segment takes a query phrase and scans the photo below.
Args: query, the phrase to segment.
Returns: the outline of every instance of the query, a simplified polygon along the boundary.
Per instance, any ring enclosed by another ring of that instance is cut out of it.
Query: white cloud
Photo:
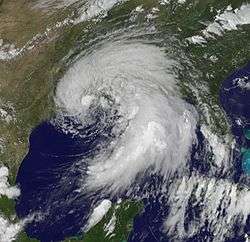
[[[203,227],[207,227],[212,234],[213,232],[214,241],[224,241],[224,239],[232,233],[235,223],[241,223],[242,232],[248,216],[250,212],[250,208],[249,204],[250,198],[250,190],[247,188],[234,183],[229,180],[204,177],[194,174],[190,177],[184,177],[172,183],[168,188],[168,196],[169,214],[165,222],[165,227],[166,233],[177,241],[181,241],[185,238],[189,238],[201,231]],[[187,215],[188,212],[193,212],[194,218],[189,218]],[[190,203],[191,198],[193,202]]]
[[[119,4],[126,1],[127,0],[91,0],[87,2],[87,6],[84,6],[82,10],[81,11],[80,17],[74,22],[77,23],[78,23],[89,20],[93,18],[98,16],[100,17],[102,16],[106,16],[107,12],[111,9],[117,4]],[[102,15],[100,16],[98,15]]]
[[[206,28],[206,29],[202,30],[200,35],[197,35],[187,38],[188,41],[193,43],[196,44],[202,44],[206,42],[206,39],[213,38],[215,37],[213,36],[221,36],[223,35],[225,31],[237,30],[239,25],[243,25],[250,24],[250,4],[243,4],[240,8],[233,10],[230,4],[227,8],[223,13],[218,13],[218,14],[215,18],[214,22],[210,23]]]
[[[101,221],[104,216],[109,210],[110,209],[112,204],[110,200],[105,199],[95,208],[90,216],[90,217],[84,230],[87,231],[93,227]]]
[[[206,139],[208,140],[210,146],[211,146],[214,157],[214,160],[217,166],[220,168],[225,160],[227,162],[229,158],[229,148],[226,143],[225,143],[221,140],[220,140],[218,136],[210,131],[207,126],[203,125],[201,127],[201,131]]]
[[[52,9],[58,9],[70,6],[72,4],[78,1],[79,0],[38,0],[34,2],[33,8],[38,8],[43,9],[47,11],[50,11]]]
[[[105,237],[106,235],[106,237],[108,236],[112,236],[113,231],[114,232],[116,224],[117,219],[116,216],[115,212],[114,212],[110,220],[106,225],[105,223],[104,230],[106,233]]]
[[[57,106],[66,111],[67,115],[78,116],[85,125],[87,114],[81,100],[83,95],[95,96],[97,101],[101,99],[103,93],[113,99],[118,110],[120,119],[115,125],[112,131],[116,137],[120,132],[124,133],[113,141],[109,148],[102,152],[89,162],[87,182],[88,189],[94,189],[102,187],[108,187],[113,191],[125,189],[134,181],[137,175],[151,168],[161,173],[165,176],[179,168],[185,166],[187,160],[190,153],[190,149],[196,137],[195,132],[197,115],[193,107],[180,98],[176,85],[176,79],[172,69],[177,63],[167,57],[162,49],[152,45],[139,43],[125,43],[119,41],[107,43],[101,46],[94,52],[84,56],[69,69],[57,86],[56,99]],[[102,105],[101,101],[95,105]],[[108,154],[111,149],[112,153]]]
[[[23,227],[23,222],[13,223],[12,223],[8,220],[0,216],[0,241],[3,242],[8,242],[15,241],[17,236],[21,231]]]
[[[8,182],[8,178],[9,172],[7,167],[3,166],[1,167],[0,168],[0,195],[4,195],[11,199],[11,198],[15,198],[19,196],[20,194],[20,190],[15,186],[10,186],[10,184]]]

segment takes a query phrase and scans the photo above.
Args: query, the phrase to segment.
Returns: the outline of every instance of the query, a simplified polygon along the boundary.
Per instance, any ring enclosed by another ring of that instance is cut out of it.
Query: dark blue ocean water
[[[228,117],[230,119],[232,132],[236,140],[237,144],[241,149],[242,155],[241,161],[241,165],[243,169],[246,173],[250,175],[250,140],[247,134],[250,130],[250,61],[246,66],[240,69],[235,72],[228,78],[224,81],[220,90],[220,102]]]
[[[250,128],[250,62],[249,64],[233,73],[231,76],[224,81],[220,90],[220,100],[221,104],[227,115],[230,119],[233,125],[232,128],[233,134],[238,138],[240,143],[241,141],[240,137],[244,136],[243,132],[243,128]],[[242,122],[241,126],[236,122],[240,119]]]
[[[102,193],[94,194],[84,194],[83,183],[86,174],[87,160],[96,153],[101,143],[103,147],[108,144],[111,138],[109,135],[111,126],[107,125],[103,125],[97,128],[100,124],[100,120],[96,119],[95,121],[80,130],[81,136],[63,132],[60,128],[54,125],[50,122],[44,122],[34,129],[30,137],[30,144],[29,151],[22,163],[19,169],[16,181],[19,185],[21,190],[21,195],[16,204],[16,210],[17,214],[21,219],[33,214],[35,218],[32,223],[27,225],[26,231],[29,236],[34,237],[44,242],[55,241],[59,241],[69,236],[76,235],[87,221],[90,209],[98,199],[104,198]],[[65,122],[72,123],[72,119]]]
[[[26,232],[30,237],[34,237],[43,242],[55,242],[77,234],[86,222],[90,211],[97,201],[109,197],[101,191],[90,194],[86,193],[83,186],[89,158],[93,157],[101,147],[106,147],[113,138],[111,130],[119,117],[109,117],[108,110],[98,110],[94,115],[93,122],[79,130],[81,135],[66,134],[60,128],[49,121],[41,124],[34,129],[30,137],[30,144],[29,151],[19,169],[16,181],[21,189],[21,195],[17,202],[16,210],[19,217],[23,218],[33,214],[35,219],[26,226]],[[239,146],[246,149],[250,148],[250,144],[244,132],[250,128],[250,89],[240,88],[235,80],[239,78],[243,78],[241,86],[250,82],[246,77],[250,77],[250,64],[236,72],[223,82],[220,92],[220,101],[232,123],[232,130]],[[129,242],[138,242],[171,241],[171,238],[166,238],[162,230],[163,223],[168,213],[166,198],[157,192],[143,199],[144,209],[134,220],[134,226],[129,238]],[[208,160],[204,156],[204,137],[197,127],[198,145],[194,146],[189,164],[191,173],[194,169],[205,175],[209,170],[211,164],[202,161]],[[142,183],[140,192],[145,192],[145,186],[150,191],[157,191],[162,184],[162,178],[156,174],[146,177]],[[205,227],[201,232],[189,241],[198,241],[205,236],[212,236]],[[191,204],[190,210],[187,208],[187,221],[192,218],[194,209]],[[76,126],[79,125],[69,118],[64,121]],[[244,168],[242,161],[239,168],[236,164],[236,169]],[[241,119],[241,125],[237,120]]]
[[[16,210],[19,217],[25,217],[34,213],[41,213],[45,217],[33,222],[26,227],[26,231],[31,237],[35,237],[43,241],[58,241],[69,233],[77,233],[82,223],[86,222],[86,215],[91,205],[87,198],[82,199],[77,191],[80,185],[78,184],[79,176],[82,176],[77,169],[70,169],[72,165],[88,151],[88,147],[83,145],[80,139],[73,139],[57,130],[49,123],[43,123],[34,130],[30,138],[30,148],[29,152],[23,161],[18,173],[17,182],[20,186],[22,194],[16,205]]]

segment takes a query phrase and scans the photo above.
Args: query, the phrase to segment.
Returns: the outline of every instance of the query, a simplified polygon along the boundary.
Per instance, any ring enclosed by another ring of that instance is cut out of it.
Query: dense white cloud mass
[[[104,199],[106,200],[101,201],[101,202],[98,206],[94,208],[92,214],[91,214],[86,226],[85,231],[87,231],[91,228],[93,227],[102,220],[102,219],[107,213],[111,207],[112,204],[110,200]]]
[[[90,111],[89,106],[94,105],[116,107],[121,118],[118,124],[116,123],[112,131],[116,135],[124,128],[121,136],[112,142],[112,153],[108,154],[102,152],[89,162],[87,184],[90,189],[106,186],[111,187],[113,191],[125,189],[133,182],[138,174],[143,173],[150,168],[161,173],[165,176],[179,168],[184,166],[188,158],[190,149],[195,139],[196,115],[194,108],[179,97],[173,68],[177,63],[166,57],[163,50],[153,45],[140,43],[127,43],[118,41],[101,46],[96,50],[84,56],[70,68],[58,85],[56,95],[56,103],[62,109],[66,110],[68,115],[79,115],[83,123],[89,122],[86,117]],[[111,105],[104,97],[108,96],[115,102]],[[84,104],[87,99],[87,105]]]
[[[11,198],[15,198],[19,196],[20,194],[20,190],[15,186],[10,186],[10,184],[8,182],[8,178],[9,172],[7,167],[3,166],[1,167],[0,168],[0,196],[3,195],[4,195],[11,199]]]
[[[12,223],[8,220],[0,216],[0,241],[3,242],[7,242],[16,241],[16,236],[20,233],[23,228],[23,222],[16,223]]]

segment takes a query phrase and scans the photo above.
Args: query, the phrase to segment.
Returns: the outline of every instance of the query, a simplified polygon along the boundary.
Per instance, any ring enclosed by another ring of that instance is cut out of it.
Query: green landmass
[[[70,238],[63,242],[101,242],[99,241],[106,242],[123,242],[127,241],[129,233],[131,232],[133,224],[133,220],[136,215],[141,211],[143,207],[140,202],[125,201],[120,204],[114,205],[112,207],[100,222],[92,228],[85,234],[81,236]],[[116,218],[115,226],[114,230],[111,234],[107,235],[107,231],[105,229],[112,218]]]
[[[4,214],[6,218],[7,217],[9,220],[15,213],[15,203],[13,199],[10,199],[6,196],[0,196],[0,213]]]
[[[21,232],[16,240],[16,242],[38,242],[40,241],[29,237],[28,237],[26,233],[25,232]]]

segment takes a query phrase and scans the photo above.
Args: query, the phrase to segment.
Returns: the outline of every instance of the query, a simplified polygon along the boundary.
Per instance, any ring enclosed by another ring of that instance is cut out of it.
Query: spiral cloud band
[[[75,116],[84,124],[91,121],[91,112],[100,106],[119,117],[115,122],[111,131],[116,138],[109,144],[109,149],[103,150],[88,162],[87,188],[94,189],[104,187],[110,187],[112,191],[123,190],[133,183],[138,175],[150,170],[157,172],[165,176],[183,166],[188,158],[192,144],[195,140],[195,131],[197,119],[197,115],[193,107],[181,99],[179,95],[173,68],[177,63],[169,59],[161,48],[148,44],[137,42],[129,43],[119,41],[102,45],[96,50],[83,56],[70,68],[58,85],[56,92],[56,102],[59,108],[64,111],[64,115]]]

